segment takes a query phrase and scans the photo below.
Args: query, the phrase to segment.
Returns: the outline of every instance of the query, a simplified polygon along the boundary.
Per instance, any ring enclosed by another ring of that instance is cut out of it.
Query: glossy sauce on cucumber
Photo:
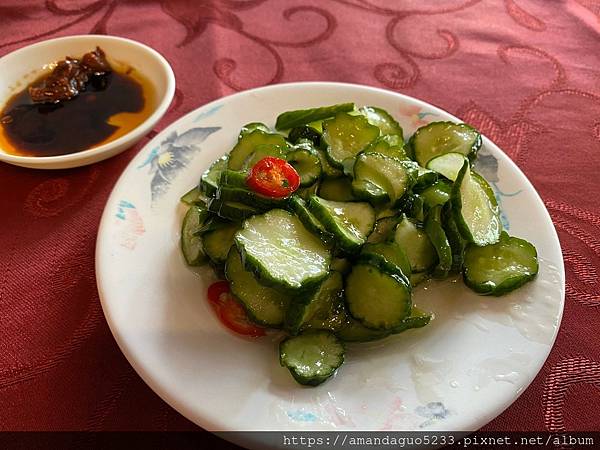
[[[405,145],[404,133],[398,122],[387,112],[375,106],[356,107],[349,103],[285,112],[276,119],[276,131],[257,121],[243,126],[232,151],[212,164],[200,178],[200,187],[185,194],[181,200],[191,205],[188,220],[184,221],[182,246],[190,264],[210,263],[224,271],[239,309],[227,308],[232,316],[260,327],[276,328],[288,336],[279,343],[280,363],[299,384],[315,386],[331,378],[345,360],[343,343],[379,340],[427,326],[434,318],[439,304],[429,312],[417,308],[423,296],[412,296],[417,284],[419,293],[432,289],[448,292],[467,287],[480,294],[503,295],[534,279],[539,269],[535,247],[526,241],[502,233],[498,205],[491,186],[470,167],[482,142],[479,132],[466,124],[435,122],[418,129]],[[281,190],[276,197],[248,182],[264,161],[276,160],[282,170],[271,177]],[[294,190],[283,185],[285,164],[298,172]],[[461,272],[465,283],[444,283],[450,287],[426,282],[431,278],[447,279]],[[454,295],[446,302],[456,304],[460,295]],[[472,304],[461,302],[460,309],[474,308]]]

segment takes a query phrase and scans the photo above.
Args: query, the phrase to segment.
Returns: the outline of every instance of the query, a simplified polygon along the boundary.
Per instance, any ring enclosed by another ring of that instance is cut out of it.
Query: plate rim
[[[239,431],[227,426],[227,420],[216,421],[206,416],[200,417],[184,403],[170,396],[168,388],[154,378],[152,374],[144,370],[120,333],[117,324],[112,321],[108,301],[102,293],[102,271],[99,267],[99,255],[103,242],[109,239],[109,234],[102,229],[108,229],[111,210],[117,199],[115,194],[125,182],[125,178],[134,167],[134,162],[137,155],[152,147],[174,128],[205,109],[209,110],[221,103],[232,99],[251,95],[257,92],[263,92],[291,87],[311,87],[320,86],[325,87],[359,89],[397,97],[417,103],[421,106],[449,116],[455,121],[463,121],[440,107],[409,95],[377,87],[361,84],[330,81],[302,81],[274,84],[250,89],[219,97],[192,110],[166,126],[140,149],[127,165],[114,185],[106,202],[99,224],[95,250],[95,271],[97,288],[103,313],[110,330],[120,350],[135,371],[154,393],[189,421],[206,430],[214,433]],[[561,295],[556,325],[545,356],[535,367],[530,380],[523,384],[522,388],[508,403],[500,405],[490,418],[484,418],[484,422],[478,427],[460,431],[475,431],[501,415],[506,409],[517,401],[535,379],[546,362],[555,344],[562,322],[566,296],[566,279],[564,265],[564,257],[558,233],[546,206],[534,185],[515,162],[497,145],[482,133],[483,144],[504,156],[511,170],[522,176],[526,184],[531,190],[533,195],[542,206],[545,218],[552,226],[551,238],[555,240],[561,255],[560,261],[552,261],[561,277]],[[302,431],[311,431],[311,427],[302,429]],[[225,435],[220,437],[230,440]]]

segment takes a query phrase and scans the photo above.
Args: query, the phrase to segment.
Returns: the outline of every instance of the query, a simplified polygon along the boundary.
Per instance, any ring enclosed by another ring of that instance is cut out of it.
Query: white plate
[[[501,299],[476,296],[459,281],[429,282],[415,292],[415,303],[437,316],[429,326],[374,343],[348,346],[346,362],[333,379],[316,388],[302,388],[278,362],[276,342],[268,337],[252,341],[235,336],[221,326],[205,299],[206,288],[214,278],[209,268],[194,272],[184,265],[179,249],[179,230],[184,209],[178,198],[196,183],[209,164],[232,147],[242,124],[258,120],[273,125],[278,112],[349,101],[382,107],[397,117],[407,136],[424,123],[441,120],[459,120],[440,109],[410,97],[375,88],[337,83],[297,83],[271,86],[244,92],[209,103],[184,117],[159,134],[134,158],[119,180],[106,206],[97,240],[96,272],[104,312],[119,346],[138,373],[166,402],[197,424],[209,430],[476,430],[505,410],[532,381],[546,359],[557,335],[564,304],[564,271],[560,247],[553,224],[538,194],[517,166],[493,143],[485,138],[477,169],[493,184],[501,204],[506,230],[535,244],[540,257],[540,273],[535,281]]]

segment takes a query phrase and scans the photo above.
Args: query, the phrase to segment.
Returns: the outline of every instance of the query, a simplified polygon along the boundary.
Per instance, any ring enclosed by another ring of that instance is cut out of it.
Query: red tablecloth
[[[134,38],[157,49],[171,62],[177,78],[177,92],[173,105],[152,135],[187,112],[207,102],[236,91],[273,83],[307,80],[331,80],[368,84],[408,94],[442,107],[474,125],[503,148],[524,171],[543,197],[560,235],[567,269],[567,296],[564,317],[556,345],[539,375],[513,406],[487,426],[486,430],[600,430],[600,413],[590,406],[600,404],[600,352],[598,342],[600,315],[600,45],[600,0],[328,0],[78,1],[54,0],[38,1],[10,0],[0,3],[0,56],[35,41],[71,34],[102,33]],[[0,165],[0,430],[187,430],[196,428],[157,397],[136,374],[118,350],[102,314],[94,278],[94,246],[101,212],[116,179],[147,139],[132,149],[108,161],[75,170],[39,171]]]

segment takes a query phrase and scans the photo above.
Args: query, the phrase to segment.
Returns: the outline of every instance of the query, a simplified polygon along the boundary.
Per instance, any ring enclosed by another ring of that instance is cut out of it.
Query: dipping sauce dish
[[[174,75],[167,61],[156,51],[135,41],[111,36],[86,35],[53,39],[20,49],[0,59],[0,160],[20,166],[45,169],[74,167],[93,163],[110,157],[130,147],[143,137],[165,113],[173,97],[175,85]],[[34,102],[28,87],[43,85],[43,79],[51,73],[59,61],[64,62],[66,57],[79,58],[95,50],[99,47],[105,54],[111,70],[107,74],[92,75],[77,94],[69,98],[45,102]]]

